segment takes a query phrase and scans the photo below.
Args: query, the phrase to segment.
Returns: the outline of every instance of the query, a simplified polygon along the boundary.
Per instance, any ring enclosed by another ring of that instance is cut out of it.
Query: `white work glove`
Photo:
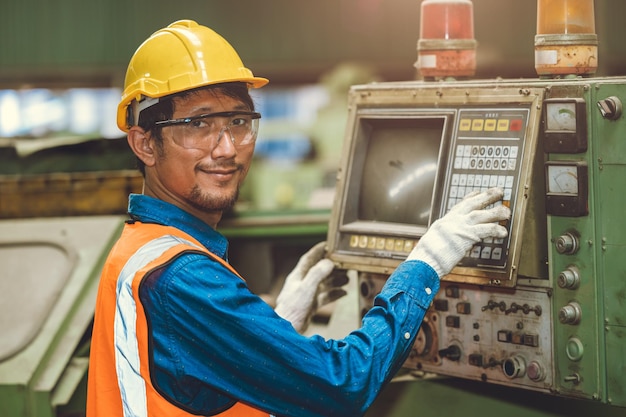
[[[407,260],[422,260],[431,266],[437,273],[441,277],[449,273],[454,267],[477,242],[488,237],[503,238],[507,236],[507,229],[497,222],[510,218],[510,209],[502,204],[490,209],[483,208],[502,199],[503,191],[498,188],[492,188],[484,192],[474,192],[469,194],[449,211],[446,215],[434,222],[409,255]]]
[[[319,242],[300,258],[295,268],[287,277],[283,287],[276,300],[275,312],[283,318],[291,322],[294,328],[301,333],[307,328],[313,315],[318,308],[345,295],[346,291],[340,288],[348,282],[347,276],[343,275],[337,276],[331,274],[334,268],[333,262],[328,259],[324,259],[326,242]]]

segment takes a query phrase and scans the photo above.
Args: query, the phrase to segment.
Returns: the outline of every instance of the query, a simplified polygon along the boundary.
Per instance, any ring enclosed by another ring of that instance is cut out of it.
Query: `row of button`
[[[459,123],[459,131],[498,131],[502,132],[511,131],[521,131],[523,124],[523,119],[490,119],[476,118],[472,119],[468,118],[462,118]]]
[[[498,342],[509,343],[533,347],[539,347],[539,335],[531,333],[519,333],[508,330],[499,330],[497,333],[497,338]],[[459,316],[449,315],[445,317],[445,326],[449,328],[461,328],[461,319]],[[478,341],[478,337],[476,335],[473,340]],[[479,323],[475,323],[476,328]]]
[[[351,248],[369,249],[376,250],[381,250],[410,253],[418,241],[412,239],[390,238],[362,235],[351,235],[350,237],[349,244]]]
[[[527,333],[516,333],[509,330],[499,330],[497,333],[497,338],[499,342],[535,347],[539,347],[539,335],[535,334]]]
[[[450,191],[448,201],[448,210],[449,210],[461,201],[467,195],[474,191],[485,191],[489,188],[496,187],[496,185],[487,187],[485,186],[481,187],[477,186],[473,187],[450,187]],[[498,205],[505,205],[510,208],[510,202],[512,194],[512,188],[503,188],[504,195],[502,200],[490,205],[488,208],[494,207]]]
[[[495,171],[497,170],[502,171],[515,170],[516,166],[516,159],[506,159],[484,158],[465,158],[457,157],[454,161],[454,168],[458,170],[462,169],[465,170],[480,170]]]
[[[492,247],[487,245],[476,245],[468,252],[467,257],[475,259],[482,259],[501,260],[503,255],[503,251],[502,247],[496,246]],[[503,243],[503,239],[498,239],[501,240]]]
[[[489,187],[512,188],[514,180],[514,176],[510,175],[506,176],[507,175],[479,174],[460,174],[456,173],[452,175],[451,186],[472,187],[478,186]]]
[[[485,175],[463,174],[453,174],[449,194],[448,209],[450,209],[468,194],[474,191],[485,191],[489,188],[498,187],[502,189],[504,193],[502,201],[495,204],[504,204],[510,207],[510,202],[512,195],[512,189],[514,181],[514,176],[496,175]]]
[[[454,161],[454,169],[459,170],[499,170],[503,171],[508,170],[515,170],[519,148],[518,146],[496,146],[462,145],[458,145],[456,149],[456,153]]]
[[[519,147],[515,145],[510,146],[490,145],[457,145],[456,150],[456,157],[474,157],[503,158],[507,159],[511,158],[516,159],[519,151]]]

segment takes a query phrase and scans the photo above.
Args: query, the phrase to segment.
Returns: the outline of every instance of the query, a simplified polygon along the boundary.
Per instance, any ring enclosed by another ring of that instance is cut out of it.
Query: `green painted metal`
[[[626,199],[623,192],[623,186],[626,175],[626,128],[623,116],[617,120],[609,120],[602,117],[596,105],[599,100],[612,96],[626,101],[626,80],[582,80],[578,86],[587,104],[589,148],[587,152],[578,154],[550,154],[550,160],[586,161],[589,167],[589,215],[576,218],[549,216],[549,238],[553,241],[566,231],[575,231],[580,234],[580,249],[574,255],[562,255],[552,248],[550,262],[551,275],[555,277],[569,265],[574,264],[580,269],[581,286],[574,290],[564,289],[554,286],[554,333],[557,394],[584,398],[626,407],[626,289],[624,253],[626,242],[626,225],[624,221]],[[572,301],[578,302],[583,308],[582,320],[578,325],[560,325],[558,317],[559,309]],[[566,96],[577,91],[551,90],[548,95]],[[572,360],[571,355],[578,345],[583,350],[581,358]]]
[[[87,371],[90,324],[92,319],[99,274],[105,258],[118,235],[124,220],[124,216],[94,216],[42,219],[0,220],[1,250],[12,250],[11,238],[34,245],[49,242],[67,250],[69,267],[67,279],[58,293],[44,295],[52,298],[52,307],[42,319],[37,332],[25,339],[20,350],[0,359],[0,415],[4,417],[58,417],[64,415],[60,411],[73,401],[84,402],[84,393],[81,389]],[[40,293],[43,281],[50,278],[44,274],[37,276],[22,276],[20,267],[7,269],[5,264],[0,279],[5,284],[11,280],[20,280],[24,285],[22,292],[34,295]],[[19,264],[43,262],[45,267],[45,259],[32,259],[22,256]],[[27,244],[16,246],[28,248]],[[10,333],[2,337],[13,337]],[[24,316],[23,320],[32,319]]]
[[[604,417],[624,417],[624,409],[592,401],[566,399],[529,391],[521,391],[517,389],[449,378],[427,378],[413,381],[401,380],[391,383],[385,388],[367,413],[365,417],[472,417],[476,416],[485,417],[587,417],[591,416]]]

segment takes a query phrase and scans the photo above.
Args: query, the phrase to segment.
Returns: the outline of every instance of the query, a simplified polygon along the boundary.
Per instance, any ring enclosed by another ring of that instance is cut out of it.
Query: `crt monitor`
[[[368,112],[364,110],[358,114],[347,145],[351,149],[347,154],[349,159],[341,166],[346,167],[344,191],[338,198],[342,199],[336,232],[332,254],[335,260],[354,261],[360,265],[358,269],[378,272],[379,267],[404,259],[437,216],[439,198],[437,192],[441,174],[442,161],[446,156],[445,139],[451,117],[448,112],[413,111]]]
[[[496,96],[475,93],[474,89],[447,88],[444,96],[437,87],[428,86],[415,92],[413,83],[354,87],[351,96],[351,105],[337,185],[337,193],[329,225],[328,240],[329,256],[338,268],[388,275],[405,259],[434,221],[442,216],[469,193],[498,186],[504,190],[504,198],[498,204],[508,205],[512,212],[511,219],[504,223],[510,234],[504,239],[485,239],[472,247],[444,280],[505,288],[515,287],[518,276],[536,278],[545,277],[544,244],[539,244],[534,237],[545,235],[545,222],[531,214],[541,210],[542,180],[531,174],[543,166],[542,155],[535,153],[539,115],[538,95],[524,89],[501,89]],[[524,234],[530,242],[523,246]]]

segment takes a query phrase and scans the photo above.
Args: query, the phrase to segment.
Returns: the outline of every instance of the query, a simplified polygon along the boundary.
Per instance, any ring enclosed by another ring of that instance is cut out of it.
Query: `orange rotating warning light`
[[[471,0],[425,0],[421,3],[420,26],[420,38],[417,45],[418,53],[418,59],[416,66],[422,76],[427,79],[433,79],[449,77],[467,77],[475,75],[476,65],[476,40],[474,39],[473,6]]]
[[[595,31],[594,0],[538,0],[537,15],[537,32],[535,38],[535,68],[539,76],[580,75],[589,75],[596,73],[598,61],[598,43]]]

